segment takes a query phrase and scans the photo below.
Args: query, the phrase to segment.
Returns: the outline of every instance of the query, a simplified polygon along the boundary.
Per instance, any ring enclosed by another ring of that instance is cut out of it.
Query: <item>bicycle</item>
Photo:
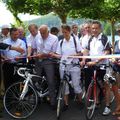
[[[104,81],[108,83],[108,84],[112,84],[111,80],[112,81],[114,81],[114,78],[112,76],[112,67],[110,63],[106,64],[96,65],[94,68],[94,73],[90,84],[89,85],[86,95],[86,103],[85,101],[86,108],[85,115],[86,113],[86,118],[87,120],[91,120],[94,114],[95,108],[96,108],[97,100],[97,84],[98,86],[97,77],[96,78],[97,71],[98,69],[105,70],[106,70],[106,74],[104,76]],[[114,99],[114,96],[112,92],[111,94],[110,103],[112,103]],[[105,92],[101,89],[103,93]]]
[[[67,84],[72,88],[73,88],[71,79],[69,73],[68,75],[68,71],[71,69],[66,68],[68,67],[66,66],[71,64],[67,64],[66,61],[67,60],[63,60],[61,63],[63,64],[65,68],[64,67],[64,72],[63,77],[60,81],[59,92],[58,90],[57,104],[57,119],[60,119],[60,116],[64,106],[64,102],[65,88],[66,84]],[[78,63],[70,63],[74,66],[72,67],[76,66],[80,67],[80,64]],[[82,98],[83,99],[84,99],[83,95]]]
[[[35,75],[34,70],[34,66],[32,65],[25,65],[18,64],[17,67],[19,67],[17,71],[18,75],[20,75],[24,80],[18,82],[13,84],[6,90],[3,101],[4,103],[4,107],[8,114],[14,118],[26,118],[30,116],[33,113],[37,106],[38,100],[38,96],[41,99],[49,94],[47,82],[45,77],[43,76],[41,76]],[[39,89],[37,87],[36,82],[39,86],[38,85]],[[33,79],[34,77],[39,79]]]

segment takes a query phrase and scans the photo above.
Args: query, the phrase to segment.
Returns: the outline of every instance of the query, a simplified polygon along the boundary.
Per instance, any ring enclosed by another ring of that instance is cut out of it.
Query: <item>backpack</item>
[[[106,35],[102,34],[101,39],[98,40],[102,40],[101,41],[104,47],[104,50],[109,50],[111,54],[111,48],[108,40]],[[94,36],[91,36],[91,37],[88,42],[88,48],[86,49],[90,50],[90,43],[92,40]]]
[[[75,48],[76,53],[78,53],[77,48],[77,43],[75,38],[74,35],[71,34],[72,38],[73,37]],[[61,41],[60,45],[61,49],[62,49],[62,47],[63,41],[64,37]]]
[[[119,44],[119,40],[117,40],[116,42],[115,40],[114,49],[114,53],[116,54],[120,54]]]

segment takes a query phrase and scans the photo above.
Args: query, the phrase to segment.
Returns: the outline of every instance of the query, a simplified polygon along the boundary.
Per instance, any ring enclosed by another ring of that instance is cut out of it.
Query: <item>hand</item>
[[[16,57],[15,60],[17,61],[21,58],[18,57]]]
[[[20,52],[21,54],[25,53],[24,49],[23,49],[19,46],[16,47],[12,46],[11,45],[10,49],[13,50]]]
[[[56,57],[55,56],[55,53],[51,52],[47,54],[49,55],[48,56],[52,58]]]
[[[85,61],[83,59],[80,63],[80,65],[82,68],[85,64]]]
[[[37,53],[35,57],[39,59],[44,58],[44,54],[39,53],[38,55]]]
[[[91,67],[97,64],[96,62],[87,62],[86,64],[87,66]]]

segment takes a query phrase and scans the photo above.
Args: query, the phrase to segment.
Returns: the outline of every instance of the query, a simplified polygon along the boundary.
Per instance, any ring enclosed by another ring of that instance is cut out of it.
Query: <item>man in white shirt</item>
[[[9,38],[10,37],[9,33],[10,27],[7,25],[3,25],[1,29],[0,38],[0,42],[1,42],[5,39]]]
[[[28,51],[28,56],[35,54],[37,49],[36,42],[37,41],[41,40],[40,39],[40,33],[38,31],[38,26],[35,24],[30,24],[28,27],[28,31],[29,29],[30,33],[27,37],[27,41]]]
[[[60,28],[62,28],[62,32],[64,37],[64,39],[60,40],[57,47],[56,54],[53,55],[54,57],[61,58],[61,61],[63,61],[64,59],[64,56],[75,55],[81,55],[81,52],[82,48],[79,41],[75,39],[75,37],[71,35],[71,30],[70,26],[66,25],[64,25]],[[72,84],[74,91],[77,96],[79,103],[81,103],[82,90],[80,84],[80,80],[81,72],[80,67],[76,66],[78,65],[75,66],[71,63],[77,63],[75,64],[79,63],[79,59],[69,58],[67,59],[65,59],[66,61],[68,71],[71,77]],[[68,103],[69,87],[67,83],[66,86],[65,90],[64,103],[64,110],[68,109],[69,101]],[[61,79],[63,79],[64,71],[65,67],[64,64],[61,63],[60,66],[60,75]]]
[[[22,41],[22,40],[17,37],[19,37],[19,33],[17,28],[11,28],[10,31],[10,38],[4,40],[3,43],[9,44],[10,45],[14,47],[14,49],[11,49],[3,51],[3,55],[5,62],[3,65],[3,69],[4,79],[5,91],[12,83],[17,82],[18,78],[18,76],[14,77],[16,76],[13,76],[14,68],[14,63],[21,62],[23,62],[21,61],[23,60],[18,58],[21,57],[19,58],[27,56],[26,55],[26,47],[24,41]]]
[[[85,53],[87,53],[87,55],[94,56],[99,55],[103,55],[110,54],[111,48],[111,47],[108,41],[107,36],[105,36],[102,32],[102,26],[100,22],[98,21],[93,21],[91,26],[92,32],[92,36],[89,40],[88,42],[88,46]],[[93,75],[94,68],[92,67],[95,66],[97,64],[101,64],[106,63],[106,59],[101,58],[99,59],[92,59],[92,57],[90,62],[86,62],[86,63],[89,67],[87,71],[85,73],[85,81],[86,91],[88,87],[91,80],[91,78]],[[106,90],[106,94],[105,98],[106,96],[105,103],[106,101],[106,106],[104,110],[103,115],[107,115],[111,112],[109,104],[110,104],[109,99],[109,93],[110,95],[108,88],[109,90],[109,86],[105,83],[104,82]],[[101,88],[102,87],[104,87],[100,85],[104,83],[103,78],[106,72],[105,70],[97,70],[99,74],[97,74],[98,79],[97,80]],[[98,106],[100,102],[98,98],[98,94],[100,93],[100,89],[98,87],[97,92],[98,92],[97,97],[97,104]]]
[[[70,34],[74,36],[76,40],[79,40],[81,36],[81,35],[78,31],[78,25],[77,24],[73,24],[72,27],[72,31],[73,32]]]
[[[87,22],[83,24],[83,27],[85,35],[84,36],[80,38],[80,42],[82,47],[82,49],[86,49],[87,45],[88,47],[88,42],[91,36],[91,23],[89,22]]]
[[[52,61],[51,62],[52,58],[50,58],[49,54],[52,53],[54,53],[56,50],[58,42],[58,37],[49,33],[48,26],[46,25],[41,25],[39,29],[40,35],[41,35],[40,40],[41,41],[37,40],[36,43],[37,43],[36,45],[38,57],[38,61],[36,61],[36,70],[38,75],[41,75],[44,69],[44,71],[48,82],[49,94],[50,98],[50,102],[52,109],[55,109],[56,105],[56,96],[55,87],[56,83],[55,78],[55,65]]]

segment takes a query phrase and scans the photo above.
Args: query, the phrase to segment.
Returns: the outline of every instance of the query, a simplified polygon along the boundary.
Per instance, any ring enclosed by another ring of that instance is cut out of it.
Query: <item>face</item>
[[[72,28],[73,33],[77,33],[78,31],[78,26],[77,25],[73,25]]]
[[[85,24],[84,26],[84,30],[86,34],[89,33],[91,33],[91,28],[90,24]]]
[[[19,31],[12,31],[11,35],[10,35],[12,40],[16,41],[19,37]]]
[[[22,29],[18,29],[19,33],[19,37],[22,38],[24,37],[24,30]]]
[[[39,30],[41,35],[43,39],[43,40],[47,39],[47,38],[49,34],[49,33],[48,29],[43,27],[44,28],[40,28]]]
[[[101,28],[99,24],[92,24],[91,28],[92,30],[92,35],[96,37],[101,33]]]
[[[8,28],[4,28],[3,30],[2,28],[2,34],[6,36],[7,34],[8,36],[9,30]]]
[[[66,38],[70,37],[70,33],[71,35],[70,31],[66,30],[67,29],[62,29],[62,31],[64,38]]]
[[[32,36],[36,36],[38,32],[38,29],[35,28],[35,26],[31,26],[29,29],[29,30],[32,35]]]

